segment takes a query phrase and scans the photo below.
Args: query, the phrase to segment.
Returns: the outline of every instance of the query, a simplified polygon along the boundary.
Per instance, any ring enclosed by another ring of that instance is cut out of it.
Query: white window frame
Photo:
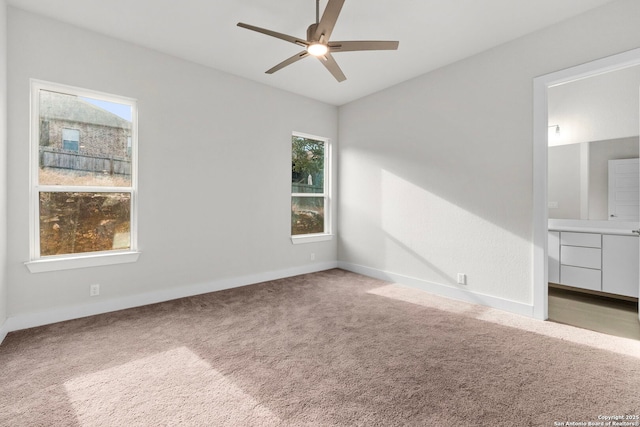
[[[138,174],[137,160],[138,154],[137,101],[134,99],[71,86],[31,79],[30,164],[30,260],[25,263],[30,272],[34,273],[136,262],[139,256],[137,237],[138,226],[137,222]],[[77,186],[39,185],[39,166],[40,110],[39,94],[41,90],[45,90],[114,102],[131,106],[132,112],[132,123],[131,136],[132,140],[131,165],[131,187]],[[40,232],[39,195],[40,191],[53,192],[103,192],[130,193],[130,248],[125,250],[116,250],[45,256],[40,256]]]
[[[293,244],[311,243],[331,240],[333,238],[332,229],[332,224],[333,220],[332,215],[332,175],[331,171],[332,161],[332,146],[329,138],[293,131],[292,136],[324,142],[324,158],[323,193],[295,193],[291,192],[290,203],[293,197],[312,197],[316,198],[320,197],[324,197],[324,232],[319,233],[295,235],[291,235],[291,240]],[[291,158],[291,149],[288,154]]]

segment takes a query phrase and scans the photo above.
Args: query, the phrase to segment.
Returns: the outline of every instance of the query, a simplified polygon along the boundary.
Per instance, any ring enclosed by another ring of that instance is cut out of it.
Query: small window
[[[63,140],[62,145],[62,149],[68,151],[79,152],[79,147],[80,131],[76,129],[62,129],[62,136]]]
[[[136,251],[136,125],[136,103],[131,99],[82,89],[34,81],[32,87],[32,175],[31,261],[76,257],[80,255],[131,252]]]
[[[330,234],[330,220],[329,139],[301,134],[293,134],[291,155],[292,165],[291,230],[292,236],[326,235]]]

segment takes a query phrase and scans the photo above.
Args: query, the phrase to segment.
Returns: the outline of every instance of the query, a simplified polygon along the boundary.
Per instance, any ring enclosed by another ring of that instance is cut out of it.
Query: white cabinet
[[[552,283],[560,283],[560,232],[556,231],[548,231],[548,281]]]
[[[637,298],[639,296],[640,280],[638,265],[639,254],[638,237],[617,235],[603,235],[602,280],[602,291],[614,294],[618,294]]]
[[[601,282],[602,284],[601,270],[595,270],[593,269],[561,265],[561,279],[560,283],[569,286],[592,290],[601,291]]]
[[[602,250],[599,248],[595,248],[581,247],[561,245],[561,253],[560,255],[561,265],[568,265],[578,267],[600,270],[602,261]]]
[[[548,266],[549,282],[580,288],[627,296],[638,297],[640,285],[639,262],[640,254],[638,236],[614,234],[550,230],[548,236]]]
[[[582,247],[601,248],[601,233],[570,232],[564,231],[561,234],[561,245],[575,246]]]
[[[602,236],[598,233],[588,233],[568,232],[562,231],[560,234],[560,283],[565,285],[600,291],[602,286],[602,274],[601,270],[602,252],[601,248]]]

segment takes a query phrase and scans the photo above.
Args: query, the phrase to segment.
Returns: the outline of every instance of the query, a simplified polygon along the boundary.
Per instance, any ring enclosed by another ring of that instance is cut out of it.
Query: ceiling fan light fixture
[[[307,52],[311,55],[318,57],[319,57],[323,56],[327,54],[329,50],[327,45],[320,43],[311,43],[307,48]]]

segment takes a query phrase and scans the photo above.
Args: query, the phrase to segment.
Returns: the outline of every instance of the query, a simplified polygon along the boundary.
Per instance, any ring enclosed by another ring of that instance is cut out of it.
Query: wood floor
[[[640,340],[640,323],[638,317],[638,302],[620,300],[562,289],[549,287],[549,320],[621,337]]]

